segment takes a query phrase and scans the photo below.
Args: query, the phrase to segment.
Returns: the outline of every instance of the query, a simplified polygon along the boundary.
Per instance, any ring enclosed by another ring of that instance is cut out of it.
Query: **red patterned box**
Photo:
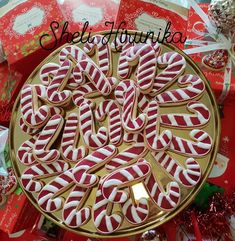
[[[169,31],[173,34],[177,32],[182,33],[182,39],[185,39],[186,34],[187,22],[188,10],[185,8],[170,2],[158,0],[136,0],[132,1],[126,0],[121,0],[118,15],[116,21],[116,28],[120,28],[119,27],[127,29],[143,31],[143,32],[152,31],[157,35],[160,32],[160,36],[163,36],[168,22],[171,22],[171,26]],[[174,39],[178,40],[181,34],[175,34]],[[178,43],[177,46],[183,48],[183,43]],[[123,20],[127,24],[121,24]],[[161,27],[162,31],[159,30]]]
[[[39,213],[27,199],[25,195],[22,193],[19,195],[15,193],[11,194],[13,195],[10,195],[8,200],[6,204],[0,208],[0,229],[6,233],[10,234],[13,233],[20,231],[24,229],[29,228],[31,229],[38,217]]]

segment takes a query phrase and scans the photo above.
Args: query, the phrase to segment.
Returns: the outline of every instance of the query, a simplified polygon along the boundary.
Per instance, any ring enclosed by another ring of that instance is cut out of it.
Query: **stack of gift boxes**
[[[186,9],[175,4],[159,0],[137,0],[133,1],[123,0],[105,0],[101,1],[97,0],[92,1],[84,0],[54,0],[50,1],[42,0],[12,0],[5,3],[0,12],[1,23],[0,30],[0,39],[2,47],[0,54],[0,124],[8,126],[10,117],[10,111],[20,89],[24,82],[35,67],[48,55],[55,49],[73,37],[79,37],[83,31],[95,32],[115,28],[145,31],[153,31],[163,36],[169,20],[171,23],[170,32],[179,33],[177,38],[185,38],[198,40],[198,32],[205,30],[203,26],[194,26],[201,19],[193,9]],[[213,54],[209,51],[202,53],[196,53],[191,56],[201,68],[209,81],[220,106],[222,128],[219,154],[210,176],[209,181],[224,188],[228,193],[234,189],[233,175],[229,172],[235,168],[233,160],[235,156],[235,150],[232,145],[235,141],[235,134],[231,130],[235,116],[234,108],[235,92],[235,70],[229,71],[230,76],[229,83],[224,83],[224,75],[226,68],[217,71],[206,67],[202,62],[203,56]],[[40,214],[27,200],[26,196],[18,190],[9,196],[6,204],[0,208],[0,240],[6,240],[17,232],[15,240],[87,240],[87,238],[79,237],[71,232],[58,230],[51,236],[38,227],[40,218]],[[195,47],[189,41],[184,44],[178,41],[175,45],[182,49],[187,49]],[[208,4],[202,4],[201,8],[207,13]],[[124,238],[122,240],[134,240],[134,238]],[[88,21],[89,25],[83,25]]]

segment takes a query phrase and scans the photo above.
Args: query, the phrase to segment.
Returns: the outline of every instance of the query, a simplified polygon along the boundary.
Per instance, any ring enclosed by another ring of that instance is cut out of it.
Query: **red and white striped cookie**
[[[159,41],[154,40],[153,42],[153,39],[147,39],[146,44],[148,44],[152,46],[155,52],[155,57],[158,57],[160,55],[161,51],[161,47],[159,43],[157,42]]]
[[[146,114],[147,118],[147,122],[146,126],[144,130],[146,142],[148,147],[151,150],[158,151],[163,150],[169,147],[170,144],[172,139],[172,135],[171,131],[167,130],[163,131],[160,135],[159,132],[160,132],[159,113],[159,106],[157,102],[155,101],[151,101],[147,109]]]
[[[183,155],[195,157],[199,157],[207,155],[210,151],[212,146],[212,140],[209,134],[206,132],[202,130],[197,129],[193,129],[189,134],[191,138],[192,139],[196,141],[197,142],[195,142],[179,137],[173,135],[171,145],[170,143],[169,149],[175,152]]]
[[[156,99],[160,105],[164,105],[181,104],[193,99],[197,98],[201,96],[205,90],[205,85],[202,79],[201,79],[197,76],[189,74],[183,76],[178,79],[178,84],[181,86],[190,85],[184,88],[177,89],[166,91],[156,96]]]
[[[64,123],[63,117],[60,115],[53,115],[43,129],[38,135],[37,139],[36,139],[33,151],[35,157],[38,161],[47,163],[51,163],[54,161],[58,160],[60,156],[60,152],[59,151],[55,149],[49,150],[51,146],[54,142],[59,134],[63,126],[63,121]]]
[[[67,170],[68,170],[69,166],[66,162],[59,160],[58,161],[48,164],[43,163],[36,164],[30,167],[23,172],[21,176],[21,182],[25,190],[29,192],[39,192],[45,184],[43,182],[38,180],[44,178],[57,175]]]
[[[137,183],[145,179],[150,175],[151,171],[151,167],[149,163],[142,159],[141,159],[136,163],[134,164],[117,170],[107,175],[102,185],[102,191],[105,198],[110,201],[116,203],[122,203],[126,202],[129,197],[129,193],[119,189],[130,186],[133,184]]]
[[[177,113],[171,114],[162,114],[160,117],[160,123],[165,126],[172,127],[183,128],[187,128],[198,127],[203,126],[209,122],[210,118],[210,112],[208,108],[202,103],[195,101],[190,101],[187,105],[187,109],[194,114],[175,114]]]
[[[35,142],[37,138],[37,136],[35,136],[30,139],[25,141],[19,148],[17,152],[17,157],[19,161],[23,164],[27,166],[32,164],[36,161],[34,155],[33,156],[33,151],[35,144]]]
[[[80,133],[82,137],[84,142],[89,148],[93,149],[97,149],[104,146],[108,141],[108,137],[107,128],[105,127],[100,127],[97,132],[96,134],[95,131],[95,127],[93,115],[92,111],[90,107],[87,103],[82,103],[79,109]]]
[[[144,223],[147,219],[149,215],[149,207],[148,200],[145,198],[140,198],[142,199],[138,200],[138,203],[135,203],[135,199],[134,201],[131,197],[129,198],[128,198],[126,202],[120,205],[125,218],[130,223],[134,225],[136,225]],[[123,190],[126,192],[131,192],[130,188],[125,189],[127,190]]]
[[[112,90],[112,86],[107,78],[95,63],[91,60],[85,59],[87,60],[83,60],[77,63],[76,67],[74,69],[73,73],[75,81],[79,83],[84,83],[85,79],[85,75],[87,77],[102,95],[106,96],[110,94]]]
[[[184,57],[178,53],[176,52],[168,52],[158,57],[157,61],[160,68],[165,68],[164,70],[155,77],[152,91],[150,93],[151,96],[154,96],[170,86],[184,71],[186,67],[186,61]]]
[[[60,68],[60,65],[50,62],[52,63],[48,63],[42,66],[39,76],[41,81],[43,85],[48,86],[54,77],[57,73]],[[67,82],[66,88],[67,87],[73,89],[77,88],[80,84],[75,82],[72,72]]]
[[[108,99],[110,100],[105,100],[99,104],[99,105],[96,110],[95,115],[95,116],[98,121],[102,121],[104,120],[106,115],[109,115],[109,124],[108,122],[109,132],[108,130],[110,142],[115,145],[119,145],[122,141],[123,131],[121,117],[121,112],[119,107],[116,101],[114,100]]]
[[[30,127],[27,125],[22,117],[20,117],[20,127],[22,131],[30,135],[34,135],[40,131],[40,128],[36,128]]]
[[[124,101],[124,98],[126,91],[131,84],[134,83],[133,81],[129,80],[123,80],[125,81],[121,81],[115,89],[115,92],[114,92],[116,100],[117,100],[120,105],[123,105]],[[138,98],[138,102],[137,104],[139,109],[143,112],[145,112],[145,111],[148,106],[149,102],[145,95],[144,94],[140,92]]]
[[[75,228],[79,227],[87,223],[89,220],[91,216],[91,208],[89,207],[83,207],[84,203],[87,199],[90,193],[90,189],[78,186],[75,186],[69,194],[65,202],[63,209],[62,215],[63,221],[68,227]]]
[[[136,115],[137,109],[137,105],[139,94],[139,90],[132,81],[130,81],[131,83],[129,87],[127,89],[124,97],[123,108],[122,121],[124,129],[129,132],[139,132],[145,127],[146,123],[146,115],[142,113],[137,116]]]
[[[83,50],[78,47],[73,45],[70,45],[65,47],[60,51],[59,58],[60,64],[64,63],[64,61],[68,59],[72,61],[75,65],[80,61],[89,58],[87,59],[91,59],[87,56],[87,54],[83,52]]]
[[[100,182],[97,189],[95,202],[93,206],[93,219],[95,227],[99,233],[106,234],[112,233],[119,229],[123,221],[123,216],[120,212],[116,213],[111,213],[113,205],[110,201],[105,198],[102,192],[102,181],[100,181]]]
[[[67,84],[69,78],[71,73],[72,67],[72,65],[70,61],[69,60],[65,60],[63,64],[62,64],[54,77],[49,84],[47,88],[47,92],[48,102],[52,104],[52,105],[61,106],[65,105],[66,104],[70,101],[72,95],[70,90],[63,90]]]
[[[93,39],[92,43],[87,42],[84,46],[84,52],[88,54],[89,56],[93,56],[96,52],[98,65],[100,69],[104,74],[105,76],[109,76],[112,74],[111,53],[109,44],[107,38],[101,35],[95,35],[94,37],[93,35]]]
[[[132,144],[131,146],[125,149],[112,158],[105,166],[106,170],[108,171],[112,171],[124,166],[127,165],[131,164],[138,159],[144,156],[148,150],[146,147],[146,144],[145,144],[143,135],[141,134],[126,133],[124,136],[124,142],[129,143],[127,144]]]
[[[78,142],[80,134],[79,133],[79,121],[78,114],[74,113],[70,113],[68,117],[65,124],[61,142],[61,154],[65,160],[72,162],[78,162],[78,161],[86,156],[88,152],[88,148],[83,146],[76,148],[76,146]]]
[[[118,62],[117,73],[119,78],[124,79],[129,78],[132,71],[132,65],[131,67],[126,59],[126,55],[128,51],[134,45],[133,41],[132,43],[129,41],[134,39],[129,35],[125,35],[121,34],[123,35],[118,35],[113,41],[111,44],[111,50],[115,52],[117,51],[121,51]]]
[[[147,44],[139,44],[132,47],[128,50],[126,55],[126,59],[130,65],[134,66],[138,64],[136,76],[137,81],[137,85],[140,89],[141,92],[145,93],[149,93],[152,89],[157,66],[156,61],[155,51],[153,47],[151,45]]]
[[[66,171],[59,175],[54,179],[45,185],[40,192],[37,198],[37,201],[40,208],[46,212],[54,212],[60,210],[63,206],[64,201],[62,197],[60,196],[59,195],[67,191],[74,183],[73,178],[72,169],[70,169]]]
[[[201,177],[201,169],[199,164],[195,159],[191,158],[186,159],[185,164],[186,168],[185,168],[181,165],[168,154],[165,152],[154,152],[156,153],[152,153],[152,154],[154,158],[171,177],[176,181],[186,187],[192,187],[194,186],[200,181]]]
[[[20,99],[22,117],[24,121],[28,126],[33,127],[37,127],[39,128],[45,124],[48,120],[50,116],[50,108],[46,105],[38,106],[38,99],[36,90],[34,86],[32,85],[27,84],[22,88],[21,95],[21,101]]]
[[[164,210],[169,211],[174,209],[179,205],[181,196],[181,191],[179,186],[177,182],[171,182],[167,184],[166,188],[166,192],[161,188],[159,183],[157,179],[154,176],[152,172],[151,175],[145,179],[144,184],[147,191],[149,195],[152,200],[160,209]]]
[[[73,92],[73,101],[76,106],[78,107],[82,106],[80,105],[85,102],[86,103],[92,108],[96,107],[95,106],[95,103],[88,99],[86,98],[89,97],[95,97],[100,95],[100,93],[94,85],[93,83],[89,82],[81,86]]]
[[[84,187],[89,188],[95,185],[99,180],[96,174],[90,174],[99,168],[103,165],[116,154],[117,150],[118,149],[114,146],[112,145],[108,145],[95,151],[86,157],[81,160],[73,169],[74,181],[75,179],[76,185],[78,185]]]

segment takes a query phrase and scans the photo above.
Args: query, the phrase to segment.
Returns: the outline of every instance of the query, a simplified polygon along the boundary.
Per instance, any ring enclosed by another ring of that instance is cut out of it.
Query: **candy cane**
[[[61,66],[52,80],[49,84],[47,90],[48,102],[54,105],[58,105],[57,106],[66,104],[70,101],[71,95],[71,91],[67,90],[63,90],[66,85],[68,81],[68,79],[71,73],[71,68],[72,66],[70,61],[69,60],[65,60],[63,64]]]
[[[144,182],[145,187],[149,195],[152,200],[160,209],[164,210],[169,211],[174,209],[179,205],[181,196],[181,191],[179,186],[177,182],[172,182],[168,183],[166,188],[166,192],[161,189],[163,188],[160,188],[160,185],[157,180],[154,176],[152,172],[151,174]]]
[[[34,149],[33,151],[36,158],[37,159],[42,162],[50,163],[59,159],[60,155],[59,151],[55,149],[49,150],[51,146],[56,139],[60,132],[63,126],[63,117],[60,115],[53,115],[43,129],[39,134],[37,140],[36,138]]]
[[[132,47],[127,51],[126,58],[129,63],[129,65],[135,65],[139,62],[137,69],[136,77],[137,81],[137,85],[140,89],[141,92],[145,93],[149,92],[152,88],[153,87],[154,79],[156,71],[156,62],[155,51],[153,47],[151,45],[147,44],[139,44]]]
[[[122,126],[121,115],[120,109],[116,101],[112,100],[106,100],[102,102],[101,102],[97,109],[96,108],[95,116],[98,121],[102,121],[105,119],[105,115],[109,115],[109,125],[108,123],[109,128],[109,132],[110,142],[115,145],[117,145],[121,143],[123,134],[123,130]]]
[[[31,127],[38,127],[38,128],[42,126],[46,123],[50,116],[50,108],[46,105],[44,105],[38,108],[37,101],[37,94],[34,86],[27,84],[23,87],[23,88],[21,92],[21,102],[20,100],[21,106],[21,110],[22,116],[26,124],[30,126]]]
[[[103,165],[111,158],[116,154],[117,150],[118,149],[114,146],[112,145],[108,145],[95,151],[86,157],[81,160],[73,169],[74,181],[75,179],[76,184],[83,187],[88,187],[86,188],[93,186],[97,183],[99,179],[98,178],[95,174],[90,173],[96,170]]]
[[[48,86],[54,77],[57,73],[60,68],[60,65],[50,62],[52,63],[48,63],[42,66],[39,76],[41,81],[43,85]],[[67,85],[66,85],[68,88],[73,89],[77,88],[80,84],[75,82],[72,72],[67,82]]]
[[[85,53],[86,53],[91,56],[95,54],[96,51],[97,53],[97,55],[98,65],[100,69],[104,74],[106,76],[110,76],[112,73],[111,58],[110,47],[107,38],[101,35],[95,35],[94,37],[93,35],[93,39],[92,43],[87,42],[86,44],[85,42],[84,49]]]
[[[123,138],[126,143],[130,144],[135,143],[129,147],[125,149],[121,152],[112,158],[105,166],[106,170],[111,171],[115,170],[126,165],[128,165],[135,161],[146,154],[147,150],[143,135],[141,134],[126,133]]]
[[[93,207],[93,213],[94,211],[93,219],[95,227],[99,233],[107,234],[112,233],[119,229],[119,228],[123,221],[123,215],[120,213],[111,213],[113,205],[110,201],[104,198],[102,191],[102,183],[100,180],[100,182],[97,189],[95,203]]]
[[[161,51],[161,47],[159,43],[155,40],[154,41],[151,39],[147,39],[146,44],[148,44],[153,47],[153,48],[155,52],[155,57],[158,57],[160,55]]]
[[[34,163],[35,162],[35,158],[33,154],[33,150],[35,145],[35,143],[37,136],[35,136],[30,139],[25,141],[19,148],[17,152],[17,157],[20,162],[25,165],[30,165]]]
[[[135,200],[132,199],[134,198],[128,198],[126,202],[121,204],[121,208],[124,215],[124,216],[128,222],[134,225],[140,224],[145,222],[147,219],[149,215],[149,209],[148,200],[145,198],[141,198],[136,205]],[[130,188],[129,188],[123,191],[127,192],[131,192]]]
[[[132,71],[132,67],[131,67],[126,59],[126,55],[128,50],[135,44],[129,42],[134,39],[129,35],[118,35],[113,41],[111,44],[111,47],[112,51],[122,51],[120,54],[118,62],[118,66],[117,73],[119,78],[124,79],[129,78],[130,75]]]
[[[129,193],[125,192],[124,190],[120,190],[120,188],[123,188],[139,182],[143,180],[149,175],[151,171],[151,167],[149,163],[142,159],[140,159],[137,163],[130,166],[119,169],[118,170],[111,173],[104,179],[104,181],[102,185],[102,191],[105,198],[112,202],[117,203],[122,203],[126,202],[129,197]]]
[[[78,63],[74,69],[73,74],[74,74],[74,78],[76,82],[84,83],[85,79],[85,76],[92,82],[97,89],[102,95],[106,96],[110,94],[112,90],[112,87],[108,79],[107,78],[94,62],[89,60],[83,60],[79,62]]]
[[[92,149],[96,149],[102,147],[107,143],[108,139],[108,137],[107,128],[101,126],[95,135],[95,131],[93,115],[92,111],[90,107],[87,103],[82,103],[82,104],[79,109],[80,123],[80,132],[85,144]]]
[[[115,89],[115,92],[114,92],[116,100],[117,100],[120,105],[123,105],[124,101],[124,98],[126,91],[130,86],[130,85],[135,82],[128,80],[123,80],[125,81],[121,81]],[[149,102],[145,95],[144,94],[140,92],[138,98],[138,102],[137,104],[139,109],[143,112],[145,112],[145,111],[148,106]]]
[[[168,52],[158,57],[157,62],[158,62],[158,66],[165,69],[155,77],[152,92],[151,90],[150,95],[154,96],[160,92],[167,88],[183,73],[186,67],[186,62],[183,56],[178,53],[174,52]]]
[[[157,151],[166,149],[170,144],[172,139],[172,135],[171,131],[167,130],[163,131],[159,136],[160,128],[158,121],[159,123],[159,113],[158,115],[159,110],[159,106],[157,102],[155,101],[151,101],[148,106],[146,114],[147,118],[147,123],[144,131],[147,144],[150,149],[153,150]]]
[[[187,105],[187,109],[194,114],[162,114],[160,117],[160,121],[162,125],[172,127],[186,128],[197,127],[202,126],[208,123],[210,119],[210,112],[206,106],[202,103],[195,101],[190,101]]]
[[[65,160],[73,162],[77,162],[81,159],[86,156],[88,152],[88,148],[81,146],[79,148],[75,148],[78,142],[79,138],[79,122],[78,115],[75,113],[71,113],[68,117],[66,121],[62,137],[61,146],[61,153]]]
[[[137,88],[132,82],[128,88],[127,89],[125,94],[123,106],[123,110],[122,121],[124,129],[125,129],[130,132],[137,132],[141,131],[144,127],[146,123],[146,115],[144,114],[139,114],[137,118],[136,116],[136,112],[137,104],[139,93]]]
[[[40,128],[33,128],[28,126],[25,122],[23,118],[21,116],[20,121],[20,127],[22,131],[30,135],[34,135],[40,131]]]
[[[177,163],[170,155],[165,152],[156,152],[151,154],[153,155],[155,160],[159,163],[166,172],[178,182],[187,187],[192,187],[194,186],[200,181],[201,177],[201,170],[200,166],[198,162],[192,158],[188,158],[185,162],[185,164],[186,168],[185,168]]]
[[[62,214],[63,220],[64,223],[68,226],[74,228],[80,227],[88,222],[91,216],[91,208],[89,207],[82,207],[84,203],[87,199],[90,193],[90,189],[78,186],[75,186],[71,192],[70,192],[64,205]]]
[[[204,156],[210,152],[212,145],[212,140],[208,133],[202,130],[197,129],[193,129],[189,134],[192,139],[196,141],[197,142],[193,142],[189,140],[178,137],[173,135],[171,145],[170,143],[169,149],[177,153],[179,153],[183,155],[195,157],[199,157]]]
[[[201,79],[197,76],[189,74],[190,75],[185,75],[181,77],[178,79],[178,83],[180,86],[189,85],[188,87],[166,91],[156,96],[156,100],[158,101],[160,105],[164,105],[181,104],[193,99],[200,97],[203,93],[205,89],[205,85],[202,79]]]
[[[32,166],[25,170],[21,176],[21,182],[25,190],[31,192],[39,192],[45,184],[41,182],[36,179],[40,179],[48,177],[57,175],[67,170],[68,170],[69,166],[66,162],[58,160],[58,161],[48,164],[40,163]]]
[[[46,212],[53,212],[57,211],[62,208],[63,204],[63,198],[58,196],[58,195],[63,193],[71,187],[74,183],[73,178],[72,169],[69,169],[55,178],[55,179],[46,184],[42,189],[39,194],[37,198],[37,201],[40,208]]]
[[[87,56],[87,54],[83,52],[83,50],[76,46],[70,45],[65,47],[60,51],[59,58],[60,64],[64,63],[65,60],[69,58],[75,65],[80,61],[89,58],[87,59],[91,59]]]

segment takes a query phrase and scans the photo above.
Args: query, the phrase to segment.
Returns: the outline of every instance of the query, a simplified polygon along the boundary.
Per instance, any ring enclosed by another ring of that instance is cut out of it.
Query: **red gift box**
[[[25,195],[22,192],[19,196],[15,193],[13,193],[13,194],[9,196],[7,203],[0,208],[0,229],[5,232],[9,234],[17,232],[27,228],[32,228],[38,217],[39,213],[27,199]]]
[[[204,56],[209,54],[214,51],[207,51],[209,52],[190,54],[193,59],[199,66],[209,81],[212,88],[215,94],[217,100],[219,104],[225,103],[226,105],[232,103],[235,99],[235,68],[232,69],[231,73],[229,73],[229,69],[225,68],[219,71],[215,71],[206,67],[202,64],[202,60]],[[185,48],[190,48],[197,47],[192,44],[200,43],[201,40],[207,41],[212,40],[209,38],[205,39],[205,34],[202,33],[206,32],[204,23],[202,25],[202,20],[199,15],[195,11],[192,7],[189,12],[189,15],[187,31],[187,39],[188,39],[186,43]],[[200,8],[207,14],[209,4],[199,4]],[[225,72],[230,76],[230,83],[225,82],[224,78]]]
[[[167,23],[171,21],[171,26],[169,31],[173,34],[177,32],[182,33],[182,39],[185,39],[186,34],[187,20],[188,10],[185,8],[170,2],[154,0],[136,0],[132,1],[126,0],[121,0],[118,14],[115,25],[117,29],[122,28],[133,30],[137,30],[145,32],[152,31],[157,35],[160,33],[161,38],[164,34],[164,32],[167,27]],[[174,37],[174,41],[179,40],[180,35],[176,34]],[[183,43],[177,43],[176,45],[181,48],[184,46]],[[125,23],[122,24],[123,20]]]

